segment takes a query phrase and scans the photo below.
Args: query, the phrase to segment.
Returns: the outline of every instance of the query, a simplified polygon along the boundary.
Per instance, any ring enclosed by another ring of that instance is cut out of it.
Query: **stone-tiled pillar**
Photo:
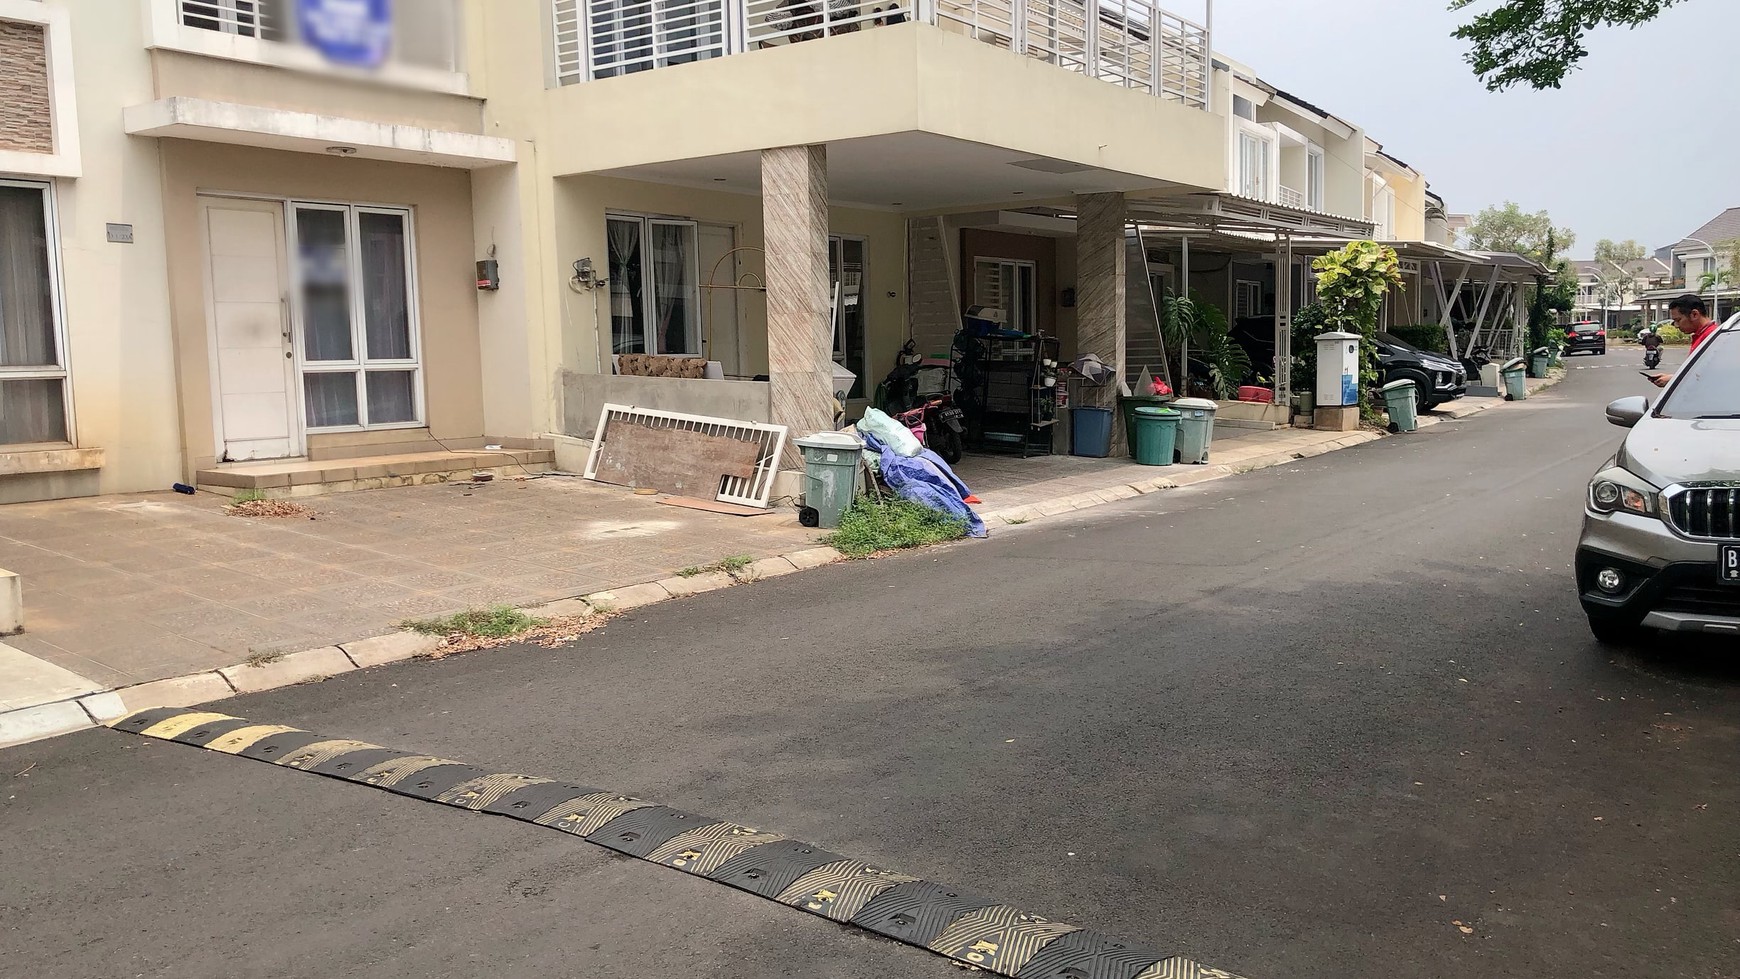
[[[831,289],[828,256],[828,217],[826,147],[815,145],[762,150],[762,182],[769,368],[773,423],[789,426],[792,439],[833,428],[835,403],[832,390],[832,338],[830,332]],[[789,449],[787,465],[800,465],[796,449]]]
[[[1122,377],[1126,366],[1126,200],[1120,192],[1077,196],[1077,303],[1078,355],[1096,354]],[[1103,387],[1082,387],[1082,404],[1115,407],[1118,391],[1115,381]],[[1113,444],[1115,450],[1124,444],[1121,419],[1114,413]]]

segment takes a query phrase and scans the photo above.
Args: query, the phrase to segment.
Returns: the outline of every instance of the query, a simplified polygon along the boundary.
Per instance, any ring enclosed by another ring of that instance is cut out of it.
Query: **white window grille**
[[[454,0],[396,0],[389,9],[392,33],[388,59],[394,63],[445,71],[460,71],[458,13]],[[295,0],[177,0],[177,19],[183,27],[274,42],[301,43]]]
[[[1260,282],[1249,280],[1237,280],[1235,287],[1235,303],[1234,316],[1235,320],[1262,315],[1262,286]]]
[[[565,85],[589,79],[612,77],[719,57],[731,52],[731,29],[725,0],[556,0],[552,8],[555,72],[558,83]]]
[[[1018,332],[1031,333],[1036,329],[1036,264],[1030,261],[987,258],[975,259],[974,294],[974,305],[1001,310],[1005,315],[1005,326]]]

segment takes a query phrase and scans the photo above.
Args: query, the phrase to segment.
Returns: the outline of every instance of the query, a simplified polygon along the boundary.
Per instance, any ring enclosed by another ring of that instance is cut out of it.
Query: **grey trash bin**
[[[1179,462],[1186,464],[1204,464],[1208,462],[1213,433],[1214,422],[1218,404],[1211,400],[1196,398],[1185,398],[1173,402],[1171,406],[1181,414],[1177,443],[1177,454]]]
[[[860,482],[863,442],[855,436],[844,432],[821,432],[794,440],[805,460],[805,478],[804,505],[815,510],[818,518],[817,526],[823,528],[838,528],[842,514],[851,506]]]
[[[1401,379],[1383,385],[1382,391],[1390,421],[1389,430],[1393,433],[1412,432],[1418,428],[1416,382],[1410,379]]]
[[[1503,383],[1504,399],[1508,401],[1527,400],[1527,366],[1524,358],[1519,357],[1506,362],[1500,369],[1500,375]]]

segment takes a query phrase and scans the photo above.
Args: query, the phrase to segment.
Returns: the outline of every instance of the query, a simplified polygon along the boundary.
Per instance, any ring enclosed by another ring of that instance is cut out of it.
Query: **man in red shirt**
[[[1691,351],[1696,351],[1698,347],[1716,333],[1720,326],[1719,322],[1709,318],[1705,301],[1697,295],[1687,294],[1674,299],[1669,306],[1670,318],[1675,328],[1692,336]],[[1666,387],[1674,375],[1663,373],[1649,376],[1649,380],[1658,387]]]

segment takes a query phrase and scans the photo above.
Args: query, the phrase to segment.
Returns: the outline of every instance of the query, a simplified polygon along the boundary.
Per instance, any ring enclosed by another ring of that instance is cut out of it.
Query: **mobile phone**
[[[1660,373],[1647,371],[1639,371],[1640,375],[1653,380],[1662,376]]]

